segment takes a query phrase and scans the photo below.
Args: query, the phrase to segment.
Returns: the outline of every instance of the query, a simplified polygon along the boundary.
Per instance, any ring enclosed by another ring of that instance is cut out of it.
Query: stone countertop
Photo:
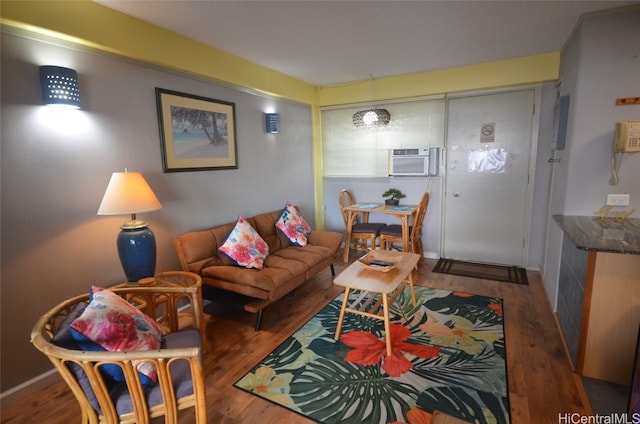
[[[640,219],[634,218],[627,218],[623,221],[608,219],[603,220],[598,217],[590,216],[576,216],[554,215],[553,218],[567,236],[574,242],[578,249],[625,254],[633,254],[640,255]]]

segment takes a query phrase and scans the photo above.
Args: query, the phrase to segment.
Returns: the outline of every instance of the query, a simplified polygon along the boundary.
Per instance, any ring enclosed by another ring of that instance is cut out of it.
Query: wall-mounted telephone
[[[640,152],[640,121],[626,121],[622,122],[617,122],[615,128],[615,133],[612,158],[612,173],[610,181],[610,185],[617,185],[619,181],[618,173],[622,158],[622,153],[633,153]]]
[[[640,121],[625,121],[625,122],[616,122],[614,144],[613,152],[627,153],[640,152]]]

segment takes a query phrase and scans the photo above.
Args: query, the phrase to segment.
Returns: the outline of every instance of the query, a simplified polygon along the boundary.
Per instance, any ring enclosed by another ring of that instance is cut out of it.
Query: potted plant
[[[407,196],[399,190],[394,188],[390,188],[382,194],[382,197],[385,197],[385,204],[390,205],[398,205],[399,203],[399,199],[405,198]]]

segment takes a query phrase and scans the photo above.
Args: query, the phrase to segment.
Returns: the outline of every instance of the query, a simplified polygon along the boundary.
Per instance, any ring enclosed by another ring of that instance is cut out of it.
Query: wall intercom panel
[[[640,121],[626,121],[622,122],[617,122],[615,128],[614,151],[615,152],[627,153],[640,152]]]

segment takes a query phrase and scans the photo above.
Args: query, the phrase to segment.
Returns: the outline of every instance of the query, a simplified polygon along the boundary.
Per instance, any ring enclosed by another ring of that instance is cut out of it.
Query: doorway
[[[534,89],[525,89],[517,91],[469,96],[450,99],[448,103],[448,132],[446,146],[446,177],[445,181],[443,231],[443,254],[445,258],[505,265],[526,266],[527,238],[530,216],[529,176],[535,95]]]

